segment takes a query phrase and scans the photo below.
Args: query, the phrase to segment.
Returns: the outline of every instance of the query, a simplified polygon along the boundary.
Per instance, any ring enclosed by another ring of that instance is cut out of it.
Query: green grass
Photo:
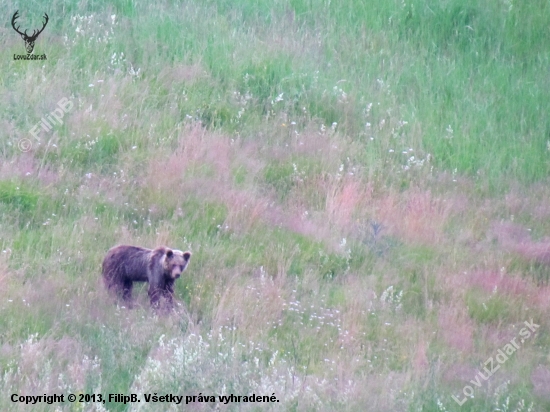
[[[248,0],[168,1],[145,3],[129,0],[109,2],[91,0],[64,4],[49,1],[32,10],[8,1],[0,5],[4,17],[19,9],[22,27],[34,28],[45,10],[51,22],[36,41],[35,52],[48,54],[45,63],[9,60],[24,50],[22,40],[5,21],[0,64],[0,319],[0,410],[28,410],[27,406],[9,401],[11,394],[92,393],[203,395],[275,395],[280,402],[261,406],[261,410],[544,411],[550,409],[548,345],[548,263],[550,144],[550,95],[548,34],[549,0],[525,2],[501,1]],[[149,308],[145,284],[135,288],[136,309],[128,310],[106,296],[99,269],[105,252],[119,242],[151,247],[166,245],[193,252],[190,267],[176,284],[177,309],[169,316],[156,316]],[[541,328],[461,407],[454,401],[482,364],[532,318]],[[60,124],[34,138],[29,131],[64,98],[74,103]],[[159,404],[62,404],[59,411],[158,410]],[[260,405],[232,403],[226,410],[260,410]],[[215,403],[195,403],[184,408],[216,410]],[[21,152],[22,139],[30,139],[31,150]],[[43,403],[32,410],[52,410]]]
[[[22,182],[9,181],[5,180],[0,182],[0,201],[5,207],[20,211],[21,213],[28,212],[33,212],[37,206],[39,198],[39,194],[34,190],[24,183]]]

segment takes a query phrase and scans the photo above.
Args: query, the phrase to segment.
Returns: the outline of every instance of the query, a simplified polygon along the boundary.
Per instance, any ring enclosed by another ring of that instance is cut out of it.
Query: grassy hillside
[[[550,289],[548,285],[550,265],[550,115],[549,37],[550,1],[375,0],[215,0],[138,2],[134,0],[20,3],[1,2],[0,121],[0,411],[156,411],[160,410],[297,411],[550,411]],[[158,316],[149,309],[145,285],[137,288],[135,310],[112,303],[101,282],[100,264],[108,248],[123,243],[152,247],[166,245],[194,252],[188,269],[176,284],[177,310],[169,316]],[[12,395],[56,394],[139,394],[140,403],[100,402],[25,405],[11,401]],[[25,54],[24,42],[11,26],[11,17],[18,8],[20,30],[41,28],[44,11],[50,22],[37,39],[34,54],[47,54],[47,61],[14,60],[13,55]],[[218,395],[276,396],[274,403],[219,402]],[[146,402],[143,394],[184,395],[184,405]],[[216,402],[198,402],[198,396],[216,396]],[[196,396],[195,402],[185,405],[185,396]],[[52,124],[42,129],[41,118]]]

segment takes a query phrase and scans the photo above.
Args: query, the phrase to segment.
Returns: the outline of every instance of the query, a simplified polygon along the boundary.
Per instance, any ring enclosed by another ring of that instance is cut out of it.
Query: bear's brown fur
[[[191,255],[189,251],[184,252],[164,247],[160,247],[153,250],[134,246],[120,245],[110,249],[103,260],[102,272],[106,287],[110,291],[114,292],[131,307],[131,303],[133,282],[149,282],[149,288],[148,293],[151,305],[155,308],[159,308],[159,299],[163,295],[171,308],[173,306],[174,282],[187,267]]]

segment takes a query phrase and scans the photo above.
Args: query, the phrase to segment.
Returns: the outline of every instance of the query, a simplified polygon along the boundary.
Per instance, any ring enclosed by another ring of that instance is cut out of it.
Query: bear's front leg
[[[173,305],[174,287],[174,280],[167,280],[165,284],[165,288],[164,289],[163,294],[166,300],[167,308],[169,310],[173,309]]]
[[[149,285],[148,296],[149,294],[150,302],[151,306],[155,309],[159,309],[159,304],[160,298],[163,293],[164,285],[157,281],[151,281]]]

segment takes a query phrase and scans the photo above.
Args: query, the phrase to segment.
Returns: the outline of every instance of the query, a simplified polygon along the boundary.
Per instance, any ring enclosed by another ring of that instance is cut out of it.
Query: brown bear
[[[187,267],[191,255],[189,251],[184,252],[164,247],[159,247],[153,250],[135,246],[119,245],[110,249],[104,259],[102,267],[102,272],[106,287],[110,291],[114,292],[131,307],[131,303],[133,282],[149,282],[149,288],[148,293],[151,305],[158,310],[160,297],[164,296],[171,309],[173,304],[174,282]]]

